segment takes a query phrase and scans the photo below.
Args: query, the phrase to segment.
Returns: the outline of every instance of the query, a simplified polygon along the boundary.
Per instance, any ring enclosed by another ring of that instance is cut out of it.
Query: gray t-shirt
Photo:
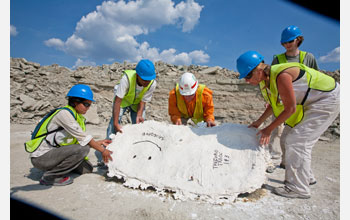
[[[304,58],[304,64],[309,67],[314,69],[319,70],[316,60],[312,53],[307,52]],[[288,62],[298,62],[299,64],[300,58],[300,54],[296,55],[298,56],[287,56],[286,54],[286,58]],[[271,64],[271,65],[278,64],[279,64],[277,57],[278,56],[274,56],[274,58]]]

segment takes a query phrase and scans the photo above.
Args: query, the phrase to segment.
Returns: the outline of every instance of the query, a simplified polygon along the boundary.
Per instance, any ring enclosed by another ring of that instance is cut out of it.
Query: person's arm
[[[273,60],[271,64],[272,65],[279,64],[279,63],[278,59],[276,55],[273,56]]]
[[[111,155],[113,152],[104,147],[111,143],[111,140],[104,140],[96,141],[93,139],[91,139],[89,143],[88,142],[89,146],[102,153],[102,156],[105,163],[108,163],[110,159],[111,161],[113,160],[111,156]]]
[[[78,143],[83,146],[88,145],[96,150],[100,151],[102,154],[105,162],[107,163],[109,159],[112,160],[111,156],[110,155],[112,152],[104,148],[102,145],[107,146],[112,141],[108,140],[95,141],[92,136],[93,135],[89,135],[85,132],[82,129],[78,123],[74,118],[71,113],[65,110],[61,110],[60,112],[55,115],[55,122],[60,126],[64,128],[64,130],[77,139]]]
[[[260,126],[266,119],[270,117],[273,113],[272,107],[269,105],[268,104],[264,112],[259,118],[259,119],[255,121],[247,127],[252,127],[256,128],[260,127]]]
[[[115,96],[115,100],[113,112],[114,117],[114,121],[113,123],[116,130],[118,132],[122,133],[122,127],[119,123],[120,106],[121,106],[122,99],[117,96]]]
[[[182,124],[181,119],[181,114],[177,107],[176,102],[176,98],[175,89],[174,89],[169,92],[168,105],[168,113],[173,124],[180,125]]]
[[[212,91],[208,88],[206,87],[203,92],[203,101],[202,99],[203,107],[203,116],[204,120],[207,124],[207,127],[211,127],[216,126],[214,114],[214,107],[212,95]]]
[[[313,54],[308,52],[307,55],[309,58],[309,62],[308,66],[316,70],[320,70],[319,69],[316,59],[313,55]]]
[[[296,101],[294,93],[294,91],[292,83],[293,79],[292,75],[287,72],[283,71],[285,72],[280,73],[277,79],[277,83],[278,91],[283,103],[284,107],[284,109],[280,115],[269,125],[265,128],[259,131],[258,134],[261,134],[260,143],[260,145],[266,145],[269,143],[271,132],[281,124],[283,123],[295,112],[296,108]]]
[[[136,120],[136,124],[138,124],[144,122],[144,119],[142,115],[143,114],[143,110],[145,107],[146,103],[142,101],[140,101],[139,105],[138,103],[137,115]]]

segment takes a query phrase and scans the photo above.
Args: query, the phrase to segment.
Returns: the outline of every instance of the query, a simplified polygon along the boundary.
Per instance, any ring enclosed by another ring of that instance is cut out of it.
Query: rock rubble
[[[75,71],[55,64],[48,66],[42,66],[37,63],[28,61],[23,58],[11,58],[10,63],[10,117],[11,123],[29,124],[33,124],[33,128],[38,121],[50,110],[67,104],[66,95],[70,88],[74,85],[80,83],[88,85],[93,89],[95,102],[86,115],[87,123],[103,126],[107,126],[112,113],[113,88],[118,82],[124,70],[129,69],[134,69],[137,63],[114,63],[110,65],[78,67]],[[257,119],[264,110],[264,101],[258,88],[248,84],[243,80],[238,79],[238,73],[218,66],[213,67],[194,65],[184,66],[168,64],[160,61],[155,63],[157,75],[157,87],[153,95],[152,101],[146,105],[146,119],[152,119],[156,121],[170,121],[168,114],[168,94],[183,73],[187,71],[193,73],[201,83],[213,90],[213,99],[215,107],[214,113],[216,121],[220,123],[229,122],[241,124],[247,124]],[[326,132],[325,136],[332,138],[340,137],[340,116],[339,116]],[[340,70],[332,72],[328,71],[322,71],[332,76],[339,82],[340,80]],[[123,123],[131,122],[130,118],[124,117]]]

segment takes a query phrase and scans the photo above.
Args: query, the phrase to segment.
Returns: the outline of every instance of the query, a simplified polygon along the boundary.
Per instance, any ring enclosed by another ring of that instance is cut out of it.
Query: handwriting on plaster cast
[[[218,168],[218,167],[223,165],[224,164],[229,164],[230,162],[230,156],[228,155],[222,155],[224,154],[218,151],[219,150],[214,150],[213,165],[213,169]]]
[[[143,132],[142,135],[145,136],[150,136],[155,137],[161,140],[164,140],[164,137],[160,135],[156,134],[152,132]]]

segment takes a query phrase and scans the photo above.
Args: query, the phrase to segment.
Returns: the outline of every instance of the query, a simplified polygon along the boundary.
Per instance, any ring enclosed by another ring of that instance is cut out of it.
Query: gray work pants
[[[31,161],[34,167],[43,171],[44,171],[43,178],[48,181],[52,181],[56,178],[61,177],[67,174],[77,168],[84,160],[84,159],[88,154],[90,150],[90,145],[83,146],[76,144],[72,145],[64,146],[53,149],[49,151],[43,155],[38,157],[31,157]]]

